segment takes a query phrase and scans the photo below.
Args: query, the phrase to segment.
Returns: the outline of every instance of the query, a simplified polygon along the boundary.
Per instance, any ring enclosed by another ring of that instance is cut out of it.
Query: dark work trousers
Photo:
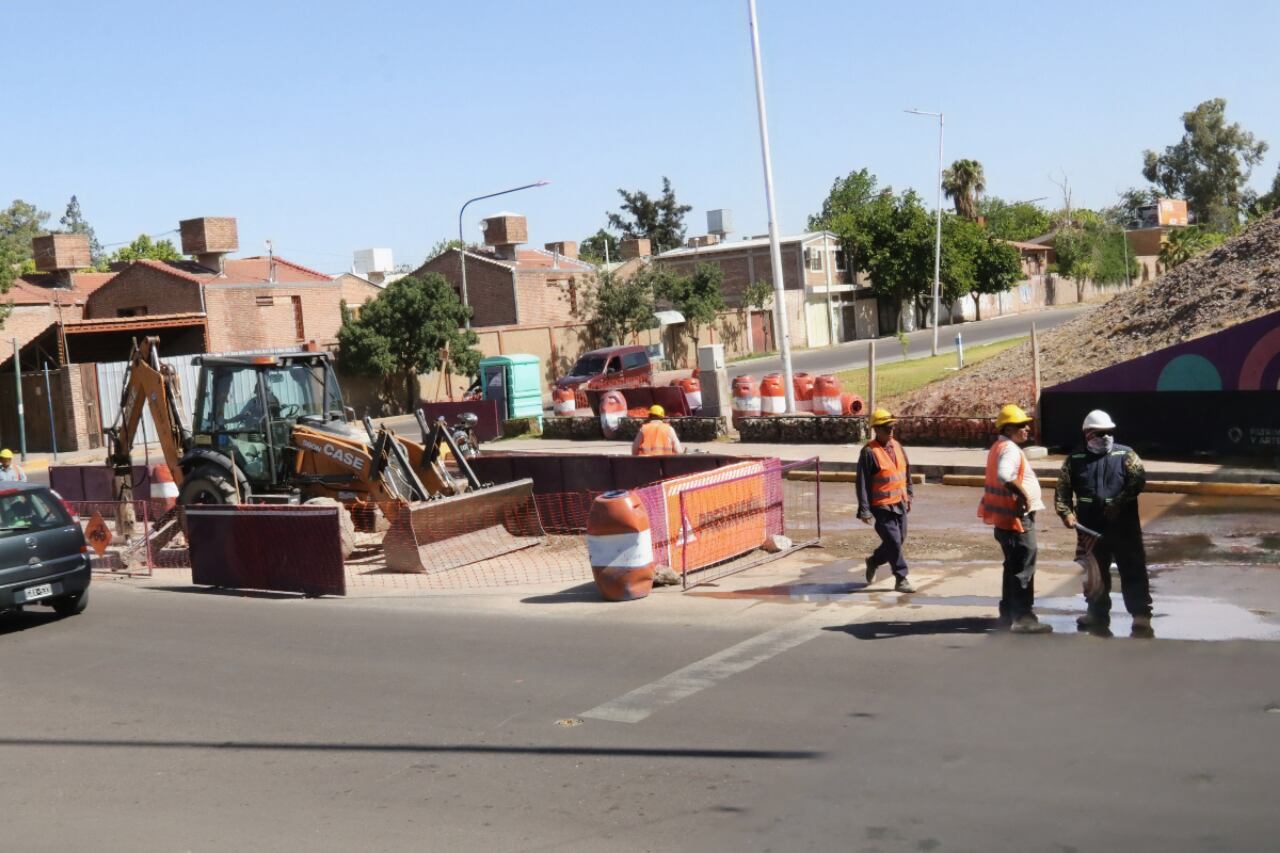
[[[1033,615],[1034,593],[1034,574],[1024,588],[1017,575],[1034,571],[1037,553],[1034,513],[1022,517],[1024,533],[996,528],[994,534],[1003,551],[1002,597],[999,606],[1001,621],[1012,622],[1023,616]]]
[[[1112,586],[1110,566],[1114,563],[1118,569],[1124,603],[1127,611],[1132,615],[1150,616],[1152,612],[1152,602],[1141,530],[1136,524],[1130,527],[1110,528],[1105,530],[1101,539],[1095,545],[1092,552],[1101,570],[1102,587],[1104,594],[1099,596],[1097,601],[1089,605],[1090,612],[1104,620],[1109,620],[1111,607],[1110,593]],[[1078,536],[1077,557],[1083,556],[1083,548]]]
[[[871,511],[874,519],[874,528],[882,542],[870,556],[872,566],[878,566],[888,563],[895,577],[904,578],[908,576],[908,567],[903,554],[903,547],[907,534],[907,515],[894,513],[887,508],[872,507]]]

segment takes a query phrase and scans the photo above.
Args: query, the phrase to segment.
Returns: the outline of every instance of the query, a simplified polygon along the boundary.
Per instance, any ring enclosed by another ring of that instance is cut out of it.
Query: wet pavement
[[[874,623],[894,632],[894,612],[909,620],[927,609],[932,617],[953,612],[966,633],[995,631],[1001,554],[990,530],[975,517],[979,489],[924,484],[916,487],[916,504],[910,516],[907,553],[917,594],[895,594],[887,567],[881,569],[874,584],[865,584],[862,559],[877,542],[873,530],[857,520],[850,486],[823,490],[823,548],[803,552],[791,577],[775,580],[766,570],[688,593],[693,596],[777,604],[851,603],[870,604],[887,612]],[[1208,497],[1155,494],[1143,496],[1140,504],[1154,604],[1153,627],[1158,640],[1280,642],[1280,499]],[[1050,508],[1038,517],[1037,614],[1060,635],[1097,640],[1077,631],[1075,619],[1084,612],[1080,568],[1074,563],[1075,533],[1064,528]],[[1112,632],[1115,638],[1129,639],[1131,622],[1122,602],[1118,573],[1113,569]]]

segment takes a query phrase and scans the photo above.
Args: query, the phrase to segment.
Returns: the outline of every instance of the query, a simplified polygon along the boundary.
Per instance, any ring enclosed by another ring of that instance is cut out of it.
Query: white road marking
[[[678,670],[664,677],[579,714],[582,718],[631,723],[640,722],[658,710],[686,698],[818,636],[822,628],[832,624],[848,624],[862,620],[876,612],[874,607],[852,610],[840,607],[841,616],[834,618],[831,607],[824,607],[811,614],[748,639]],[[848,596],[836,601],[847,601],[855,597]]]

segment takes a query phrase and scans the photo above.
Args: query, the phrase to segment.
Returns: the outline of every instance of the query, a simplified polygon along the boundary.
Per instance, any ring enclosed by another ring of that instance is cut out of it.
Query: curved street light
[[[461,290],[462,302],[465,307],[469,308],[466,272],[466,245],[463,233],[463,218],[466,208],[474,202],[532,188],[542,187],[551,183],[546,179],[504,190],[475,197],[468,200],[461,207],[458,217],[458,226],[459,242],[463,245],[459,247],[460,258]],[[465,325],[468,330],[471,326],[469,311],[465,321]]]

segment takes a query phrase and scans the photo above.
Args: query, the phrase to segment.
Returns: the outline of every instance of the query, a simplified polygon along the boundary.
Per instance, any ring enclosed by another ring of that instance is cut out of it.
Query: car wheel
[[[89,592],[87,588],[80,593],[58,597],[52,600],[51,605],[55,613],[63,617],[76,615],[84,611],[88,603]]]

